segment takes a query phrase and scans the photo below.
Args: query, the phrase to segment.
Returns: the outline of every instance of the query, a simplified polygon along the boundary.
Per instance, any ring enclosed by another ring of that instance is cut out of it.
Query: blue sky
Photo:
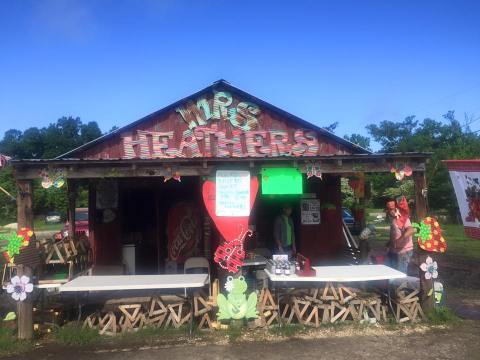
[[[324,126],[336,121],[341,124],[335,132],[340,135],[354,132],[366,134],[365,125],[387,119],[398,121],[411,114],[439,119],[449,110],[455,110],[461,120],[465,113],[480,118],[480,1],[243,1],[132,1],[111,0],[93,1],[66,0],[22,1],[5,0],[0,3],[0,136],[10,128],[25,129],[32,126],[44,126],[64,115],[80,116],[83,121],[97,121],[105,132],[114,125],[122,126],[194,92],[220,78],[313,123]],[[473,130],[480,130],[480,120],[471,125]]]

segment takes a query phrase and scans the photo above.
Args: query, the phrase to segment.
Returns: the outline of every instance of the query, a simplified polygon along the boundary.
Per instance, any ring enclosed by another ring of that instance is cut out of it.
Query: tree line
[[[462,124],[455,116],[455,111],[450,111],[443,116],[443,121],[427,118],[421,121],[414,116],[408,116],[402,121],[395,122],[388,120],[366,126],[369,137],[358,134],[345,135],[344,138],[362,147],[370,150],[372,140],[381,146],[379,152],[430,152],[432,156],[427,165],[428,204],[432,212],[447,212],[454,220],[457,213],[457,204],[447,169],[441,160],[448,159],[459,159],[478,158],[480,154],[480,137],[478,132],[472,132],[469,127],[469,123]],[[46,159],[53,158],[94,139],[103,134],[96,122],[83,122],[77,117],[63,117],[43,128],[32,127],[22,132],[14,129],[6,131],[0,143],[0,152],[16,159],[31,159],[35,158]],[[383,207],[387,198],[403,195],[413,198],[413,184],[411,180],[399,182],[389,173],[383,174],[371,174],[366,177],[372,187],[372,197],[369,205],[375,207]],[[55,210],[65,214],[67,206],[66,187],[48,191],[41,188],[39,179],[34,185],[34,210],[36,214],[42,214],[48,211]],[[0,193],[0,223],[14,221],[16,213],[15,203]],[[12,194],[16,192],[11,169],[7,168],[0,171],[0,185]],[[80,204],[87,201],[86,190],[80,193]],[[334,132],[338,123],[327,126],[328,130]]]
[[[63,154],[70,150],[99,137],[103,134],[96,122],[83,123],[79,117],[63,117],[43,128],[33,127],[29,128],[24,131],[13,129],[6,131],[0,143],[0,153],[7,155],[15,159],[51,159]],[[59,211],[65,218],[68,205],[66,185],[58,189],[52,188],[46,190],[41,187],[39,177],[34,183],[34,214],[44,214],[50,211]],[[16,220],[16,203],[1,192],[0,197],[0,225]],[[16,186],[14,181],[11,166],[0,170],[0,186],[15,196],[16,192]],[[79,206],[85,206],[88,199],[86,189],[80,189],[78,202]]]
[[[453,188],[450,180],[448,170],[441,160],[452,159],[465,159],[480,158],[480,137],[478,132],[471,131],[470,126],[472,122],[467,120],[462,124],[456,117],[454,111],[449,111],[443,117],[443,121],[427,118],[422,121],[417,120],[415,116],[408,116],[402,121],[397,122],[385,120],[377,124],[372,124],[365,126],[370,136],[366,137],[357,134],[353,134],[345,138],[365,148],[370,148],[370,138],[381,146],[379,152],[427,152],[432,154],[426,166],[427,189],[427,197],[429,210],[434,213],[446,212],[452,220],[456,220],[458,216],[458,207]],[[367,176],[372,185],[372,206],[383,207],[387,198],[404,195],[411,199],[414,191],[412,180],[399,182],[390,174],[374,174]]]

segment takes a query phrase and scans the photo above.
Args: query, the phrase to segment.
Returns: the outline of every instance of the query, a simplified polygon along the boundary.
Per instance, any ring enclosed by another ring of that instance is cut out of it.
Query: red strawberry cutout
[[[419,230],[416,235],[418,238],[418,243],[421,248],[426,251],[433,252],[438,252],[443,253],[446,251],[447,247],[446,241],[442,235],[442,232],[439,224],[436,218],[432,217],[426,217],[418,224],[414,223],[411,225]]]
[[[231,217],[217,216],[215,211],[216,197],[216,183],[212,181],[208,180],[204,182],[202,190],[203,200],[209,214],[223,238],[228,242],[238,238],[248,230],[248,226],[249,216],[235,217]],[[252,177],[250,180],[250,212],[253,207],[258,189],[259,186],[257,177]]]
[[[209,214],[223,238],[225,239],[225,242],[217,247],[214,260],[223,268],[233,273],[238,272],[243,264],[243,260],[245,256],[243,245],[246,236],[250,234],[248,227],[249,216],[242,216],[228,217],[216,215],[216,183],[208,180],[203,183],[202,193],[205,205]],[[258,181],[257,177],[250,178],[250,212],[252,208],[258,191]]]

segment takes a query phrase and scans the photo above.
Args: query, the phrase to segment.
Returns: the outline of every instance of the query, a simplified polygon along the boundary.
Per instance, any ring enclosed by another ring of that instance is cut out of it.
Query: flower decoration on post
[[[3,254],[7,262],[14,263],[14,257],[19,254],[21,249],[29,245],[30,240],[33,235],[33,231],[28,228],[22,228],[17,232],[12,232],[9,234],[0,234],[0,250]]]
[[[30,281],[30,278],[26,276],[15,276],[11,279],[11,283],[6,286],[7,293],[11,294],[12,298],[17,301],[24,301],[27,297],[27,293],[31,293],[33,290],[33,285]]]
[[[426,259],[425,263],[422,263],[420,266],[421,270],[425,272],[425,279],[429,280],[432,279],[436,279],[438,276],[438,267],[437,262],[433,260],[429,255]]]
[[[42,179],[41,186],[45,189],[52,187],[58,188],[62,187],[65,183],[63,170],[61,169],[56,169],[51,172],[45,169],[44,169],[40,171],[39,172],[39,176],[43,178]]]
[[[412,226],[417,229],[417,233],[415,235],[418,239],[418,243],[421,249],[431,252],[439,252],[444,253],[447,248],[446,239],[442,236],[442,232],[439,224],[436,218],[432,217],[426,217],[419,223],[413,223]]]
[[[172,171],[171,167],[166,170],[168,171],[172,174],[164,176],[164,182],[166,182],[171,179],[175,180],[179,182],[181,182],[181,177],[179,172],[177,171]]]
[[[411,167],[407,164],[405,164],[403,168],[401,168],[397,166],[392,165],[390,168],[390,172],[394,174],[396,179],[400,181],[404,179],[405,177],[409,177],[412,175],[413,171]]]
[[[310,179],[312,177],[316,177],[322,179],[322,175],[320,162],[314,162],[308,161],[305,166],[306,176],[307,174],[307,179]]]

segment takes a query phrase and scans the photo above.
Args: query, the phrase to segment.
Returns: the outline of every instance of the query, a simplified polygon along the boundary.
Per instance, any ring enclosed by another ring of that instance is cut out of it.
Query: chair
[[[253,249],[253,251],[254,253],[262,256],[266,258],[270,258],[272,256],[272,252],[269,249],[265,248],[255,248],[257,249]]]
[[[255,272],[256,280],[256,288],[261,290],[267,288],[268,288],[268,278],[269,280],[267,273],[263,270],[258,270]]]
[[[192,273],[198,273],[198,271],[205,270],[206,268],[206,272],[208,275],[207,282],[209,290],[209,295],[211,296],[210,282],[211,278],[210,267],[209,262],[206,258],[202,257],[191,257],[186,260],[184,264],[184,272],[185,274]],[[205,272],[200,272],[203,273]]]

